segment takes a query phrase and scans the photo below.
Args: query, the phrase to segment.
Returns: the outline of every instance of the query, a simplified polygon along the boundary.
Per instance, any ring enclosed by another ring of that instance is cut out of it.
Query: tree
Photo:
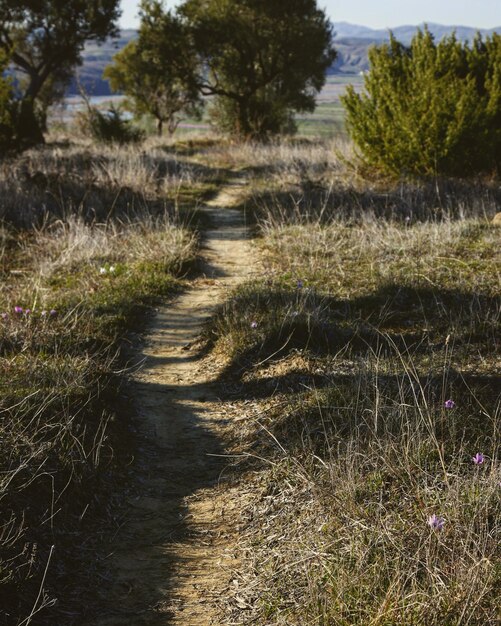
[[[186,28],[193,47],[199,55],[206,72],[198,75],[198,85],[203,94],[216,96],[216,106],[220,124],[235,134],[247,137],[264,137],[269,134],[279,132],[290,126],[293,112],[314,111],[315,96],[324,84],[326,71],[337,55],[331,44],[332,28],[324,12],[318,8],[315,0],[185,0],[178,9]]]
[[[455,36],[447,37],[437,43],[426,28],[414,37],[409,48],[405,47],[392,36],[389,43],[372,49],[369,54],[370,70],[365,79],[365,92],[359,95],[350,87],[343,99],[347,114],[347,127],[367,163],[392,174],[433,175],[465,175],[490,169],[500,162],[501,136],[501,37],[495,34],[483,41],[479,34],[471,45],[458,41]]]
[[[0,149],[3,150],[10,147],[13,139],[12,101],[12,88],[11,81],[5,76],[5,72],[8,65],[8,58],[0,49]]]
[[[17,77],[16,85],[18,104],[16,119],[16,128],[19,140],[24,143],[34,143],[43,142],[43,125],[37,113],[37,108],[42,110],[60,94],[69,81],[74,67],[81,63],[81,53],[86,40],[103,41],[106,37],[116,34],[116,21],[119,15],[119,0],[0,0],[0,49],[9,55]]]
[[[137,40],[131,42],[114,57],[113,64],[108,66],[105,70],[104,76],[109,80],[112,90],[124,92],[128,97],[125,106],[136,115],[149,114],[153,115],[157,121],[157,133],[161,136],[165,122],[171,135],[174,132],[183,114],[199,117],[201,111],[202,103],[196,81],[198,66],[198,58],[188,41],[185,31],[179,19],[170,12],[164,13],[160,2],[156,0],[144,0],[141,5],[141,21]]]

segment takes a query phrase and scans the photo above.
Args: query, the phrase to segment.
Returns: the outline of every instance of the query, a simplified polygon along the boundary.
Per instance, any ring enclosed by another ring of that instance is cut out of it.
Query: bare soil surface
[[[223,623],[218,610],[219,599],[232,587],[231,574],[238,566],[237,534],[238,518],[238,488],[225,474],[225,431],[232,412],[217,397],[217,377],[219,368],[208,358],[200,358],[194,346],[202,326],[234,286],[249,276],[254,260],[242,212],[231,207],[240,201],[245,190],[245,179],[233,178],[204,209],[210,218],[211,228],[203,233],[203,276],[178,298],[160,309],[150,325],[141,357],[145,363],[131,380],[127,391],[138,415],[141,446],[137,460],[140,494],[131,498],[126,520],[110,546],[110,570],[112,582],[105,583],[108,609],[94,624],[101,626],[179,625],[198,626]]]

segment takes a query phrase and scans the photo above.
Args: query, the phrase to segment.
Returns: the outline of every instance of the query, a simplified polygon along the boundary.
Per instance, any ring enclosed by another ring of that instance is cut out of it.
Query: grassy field
[[[127,366],[127,347],[136,332],[142,329],[154,303],[175,293],[182,287],[184,274],[196,266],[198,242],[196,231],[196,203],[216,188],[219,172],[193,165],[166,152],[170,147],[104,148],[85,143],[55,143],[26,153],[0,166],[0,373],[0,503],[0,623],[10,625],[43,618],[50,623],[70,623],[71,610],[86,584],[96,585],[92,535],[98,518],[104,527],[114,528],[110,510],[115,484],[134,453],[126,407],[120,399],[121,370]],[[72,582],[74,570],[87,573],[79,575],[78,590]],[[55,615],[49,610],[57,602]]]
[[[345,75],[337,74],[328,76],[324,87],[318,96],[316,110],[312,113],[296,115],[296,120],[299,134],[310,138],[319,137],[327,138],[334,137],[347,137],[344,122],[345,116],[344,109],[340,101],[340,96],[344,94],[347,85],[353,85],[356,90],[361,90],[363,83],[363,77],[358,75]],[[75,112],[83,108],[83,103],[80,97],[74,97],[68,99],[63,107],[57,107],[52,110],[51,117],[52,123],[65,127],[71,124]],[[186,119],[182,121],[176,132],[176,137],[188,137],[206,133],[210,130],[210,120],[207,111],[201,120],[193,119]],[[103,97],[91,98],[92,103],[105,111],[112,104],[119,105],[122,96]],[[142,125],[150,133],[154,133],[154,123],[150,120],[144,120]]]
[[[245,487],[254,494],[244,515],[241,553],[248,555],[239,580],[239,596],[249,608],[248,623],[283,625],[497,624],[499,619],[501,503],[499,453],[501,417],[500,393],[501,230],[489,223],[500,201],[497,185],[443,181],[395,184],[365,180],[345,164],[351,150],[344,144],[303,144],[290,147],[277,146],[251,151],[235,148],[228,156],[235,162],[254,166],[254,196],[244,207],[253,217],[263,256],[263,276],[235,292],[208,327],[206,337],[215,354],[225,360],[236,398],[249,398],[236,406],[239,416],[234,457],[250,472]],[[227,623],[240,618],[238,611],[232,612]]]
[[[136,451],[129,416],[119,393],[128,351],[156,303],[177,293],[196,270],[199,248],[197,206],[221,185],[230,170],[246,175],[252,193],[242,206],[257,240],[257,277],[232,293],[205,327],[204,350],[225,367],[219,396],[232,399],[236,414],[231,457],[244,478],[249,501],[241,513],[239,595],[247,610],[228,609],[225,623],[276,625],[494,625],[500,622],[501,438],[500,334],[501,308],[501,229],[490,222],[501,203],[498,181],[393,182],[370,177],[354,163],[351,144],[341,139],[297,139],[261,146],[214,140],[147,141],[133,148],[98,147],[85,140],[58,139],[0,165],[0,471],[0,624],[71,623],[100,578],[96,558],[102,528],[114,528],[115,499],[126,481],[127,465]],[[337,112],[337,105],[324,103],[311,123],[311,133]]]
[[[345,112],[340,100],[340,96],[344,94],[347,86],[352,85],[356,91],[361,91],[363,84],[363,77],[358,75],[328,75],[324,88],[318,96],[316,110],[310,114],[297,114],[298,133],[308,137],[321,137],[325,138],[334,137],[340,137],[347,140],[347,135],[345,127]]]

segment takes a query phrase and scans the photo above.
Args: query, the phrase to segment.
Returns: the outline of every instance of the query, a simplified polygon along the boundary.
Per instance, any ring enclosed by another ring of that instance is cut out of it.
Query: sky
[[[468,26],[479,28],[491,28],[501,26],[501,0],[344,0],[319,0],[318,5],[326,10],[327,14],[334,23],[343,21],[374,28],[390,28],[403,25],[416,25],[425,22],[447,25],[455,25]],[[121,22],[123,28],[136,28],[138,24],[136,16],[138,0],[122,0],[122,8],[123,12]],[[176,0],[166,0],[166,5],[170,8],[177,4]]]

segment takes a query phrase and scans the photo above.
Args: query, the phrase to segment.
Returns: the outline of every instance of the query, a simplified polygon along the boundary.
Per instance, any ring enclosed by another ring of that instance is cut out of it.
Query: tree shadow
[[[170,159],[145,153],[140,156],[137,164],[147,170],[147,188],[136,189],[123,182],[120,163],[108,156],[82,151],[68,155],[23,157],[3,166],[3,178],[0,182],[0,219],[20,229],[30,229],[58,220],[64,220],[74,214],[87,223],[106,222],[112,219],[139,219],[147,215],[157,216],[167,214],[177,218],[180,205],[196,203],[196,193],[203,199],[213,190],[197,191],[197,183],[203,185],[220,181],[228,171],[174,158]],[[171,179],[177,181],[172,187],[172,193],[168,194],[162,186],[169,183]],[[183,184],[190,192],[185,199],[182,192]]]
[[[444,352],[445,336],[434,342],[424,341],[416,330],[398,331],[389,323],[391,311],[403,315],[418,303],[429,318],[436,319],[438,336],[446,327],[438,323],[446,311],[462,316],[472,315],[472,298],[476,303],[479,318],[500,306],[500,299],[455,290],[411,289],[401,285],[389,285],[370,295],[349,300],[321,297],[313,293],[308,296],[312,311],[322,310],[319,320],[292,319],[271,329],[259,342],[238,355],[210,382],[195,383],[188,380],[166,385],[156,378],[164,367],[175,363],[192,370],[208,351],[177,344],[184,351],[173,355],[154,354],[148,357],[140,380],[125,389],[128,402],[136,407],[139,454],[131,473],[132,490],[122,508],[123,514],[116,536],[108,547],[110,552],[120,545],[121,576],[98,589],[100,616],[96,616],[91,606],[78,624],[166,624],[174,616],[179,567],[190,555],[177,548],[185,543],[203,546],[211,529],[193,529],[187,516],[186,499],[206,488],[228,484],[247,468],[242,464],[230,474],[222,472],[227,466],[227,444],[218,427],[225,420],[217,415],[217,404],[223,399],[234,401],[253,399],[264,400],[280,395],[291,400],[296,397],[300,410],[283,411],[280,418],[256,435],[255,448],[269,449],[272,444],[268,433],[292,446],[307,443],[321,458],[326,452],[326,436],[347,437],[356,433],[364,436],[363,407],[349,414],[343,409],[352,405],[363,379],[359,369],[316,372],[301,366],[284,372],[246,377],[251,367],[263,371],[261,361],[275,362],[297,351],[316,357],[335,357],[342,350],[342,360],[360,363],[370,354],[385,358],[401,353],[406,357]],[[473,391],[478,399],[500,402],[501,382],[496,376],[472,371],[465,372],[449,367],[445,391],[454,390],[457,398],[471,397]],[[401,401],[402,387],[409,384],[405,371],[377,373],[377,392],[388,401]],[[425,390],[428,400],[442,406],[445,380],[441,373],[417,373],[414,382]],[[287,307],[298,298],[297,292],[268,290],[268,300],[262,302],[263,307]],[[478,410],[457,434],[458,438],[482,436],[485,422]],[[327,393],[325,403],[330,411],[326,427],[319,406],[303,401],[303,395],[313,390]],[[187,319],[181,316],[170,319],[169,328],[186,328]],[[374,381],[366,376],[364,385],[374,393]],[[386,303],[384,319],[377,318],[382,304]],[[330,394],[334,394],[333,409],[329,405]],[[366,322],[372,313],[372,325]],[[158,419],[151,421],[152,412]]]
[[[218,339],[218,333],[225,332],[225,318],[229,315],[234,319],[247,318],[246,312],[252,310],[251,315],[262,320],[253,335],[247,326],[244,331],[250,338],[243,349],[238,350],[229,362],[223,375],[241,381],[246,372],[272,360],[277,361],[295,352],[307,353],[312,357],[358,361],[369,357],[374,359],[402,359],[415,364],[420,370],[432,367],[425,362],[439,362],[447,349],[450,359],[467,364],[478,354],[495,361],[499,354],[499,317],[501,310],[501,296],[478,294],[457,289],[413,288],[398,284],[388,284],[370,294],[346,300],[318,294],[312,290],[305,293],[298,290],[265,287],[259,291],[244,292],[223,305],[215,317],[207,326],[205,335],[207,340],[202,350],[209,351]],[[490,376],[473,371],[469,365],[459,378],[451,375],[451,380],[460,378],[467,384],[482,386],[485,381],[494,382]],[[309,377],[313,386],[328,384],[328,378]],[[267,395],[258,382],[255,392],[260,398]],[[280,389],[280,381],[268,381],[271,388]],[[497,395],[497,387],[493,385],[493,394]]]
[[[328,223],[334,220],[343,220],[382,219],[404,223],[410,226],[413,222],[430,221],[456,220],[468,217],[493,217],[501,201],[501,191],[497,186],[473,181],[444,180],[415,182],[404,182],[393,185],[384,190],[372,188],[368,185],[361,189],[351,185],[339,184],[327,187],[323,183],[306,178],[284,191],[268,191],[256,192],[246,203],[246,207],[253,221],[257,223],[263,220],[281,223],[305,224],[312,222]],[[263,174],[268,168],[258,173]]]
[[[148,356],[141,370],[140,379],[126,386],[124,392],[130,405],[135,407],[134,426],[137,430],[138,457],[131,470],[130,483],[131,490],[122,506],[122,519],[115,535],[107,547],[108,552],[118,552],[107,576],[111,582],[94,590],[99,600],[79,617],[78,624],[166,624],[176,608],[175,592],[179,582],[178,572],[184,558],[191,561],[193,550],[204,546],[210,536],[211,528],[202,529],[191,524],[186,506],[186,499],[202,490],[227,482],[228,477],[222,473],[228,461],[224,458],[226,446],[220,435],[222,418],[214,413],[214,403],[219,402],[219,379],[206,383],[165,384],[155,379],[165,365],[176,362],[193,368],[201,357],[187,350],[186,355],[162,356]],[[185,320],[179,319],[179,326],[186,328]],[[186,550],[181,549],[184,543],[190,544]]]

